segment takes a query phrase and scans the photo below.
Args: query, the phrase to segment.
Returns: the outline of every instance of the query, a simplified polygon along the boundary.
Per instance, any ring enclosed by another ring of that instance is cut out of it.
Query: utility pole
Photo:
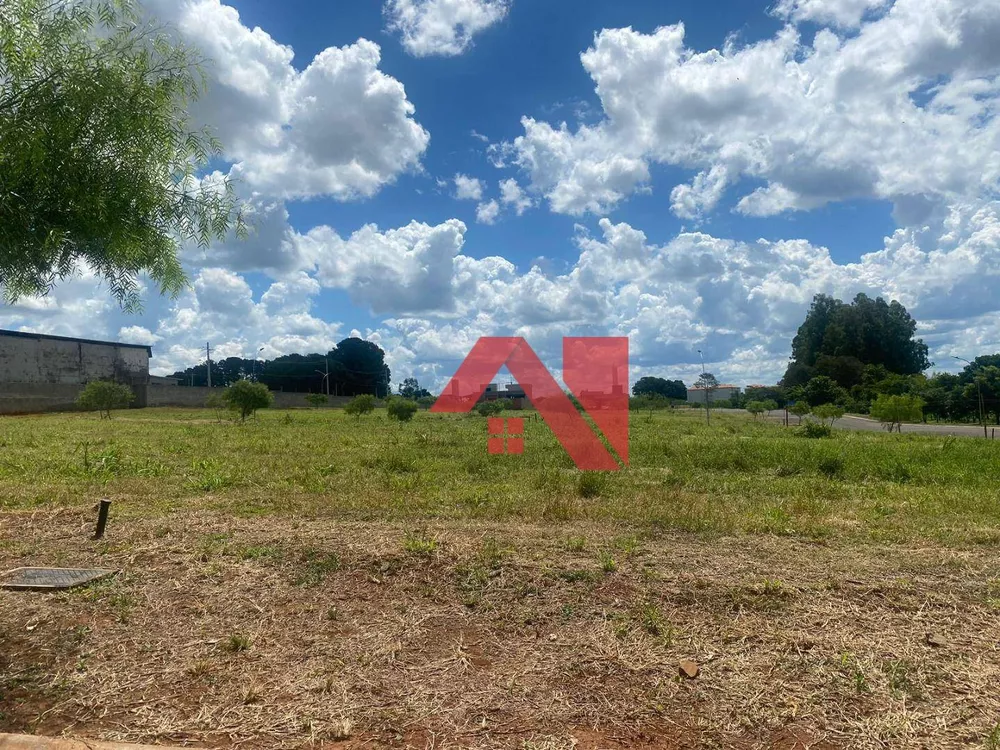
[[[210,388],[212,387],[211,373],[211,363],[210,354],[211,356],[210,342],[206,342],[207,368],[207,387]]]
[[[705,400],[706,417],[707,425],[710,426],[710,392],[706,383],[703,389]],[[704,356],[703,352],[699,348],[698,352],[701,356],[701,362],[702,376],[700,379],[704,380],[705,371]]]
[[[982,393],[981,380],[975,375],[974,369],[969,371],[972,373],[977,386],[980,421],[984,431],[984,438],[989,440],[989,435],[985,421],[985,415],[984,402]],[[967,363],[971,368],[975,368],[975,364],[967,359],[955,356],[954,359]]]

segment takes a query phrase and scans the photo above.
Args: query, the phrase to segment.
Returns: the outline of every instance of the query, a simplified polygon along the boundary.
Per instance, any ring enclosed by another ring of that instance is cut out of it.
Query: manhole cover
[[[0,576],[0,588],[19,590],[45,590],[66,589],[85,584],[114,574],[116,570],[102,569],[55,568],[23,567],[8,571]]]

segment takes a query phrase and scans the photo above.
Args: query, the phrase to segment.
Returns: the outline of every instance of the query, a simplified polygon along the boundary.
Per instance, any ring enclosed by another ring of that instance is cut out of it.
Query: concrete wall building
[[[76,397],[84,385],[93,380],[112,380],[130,386],[136,394],[135,407],[145,406],[149,381],[149,363],[152,353],[149,346],[90,340],[15,331],[0,330],[0,413],[22,413],[73,408]]]
[[[728,401],[735,395],[739,395],[740,391],[740,387],[733,385],[729,385],[721,384],[711,392],[711,403],[723,402]],[[705,388],[692,387],[687,389],[687,399],[689,403],[705,404],[707,399]]]

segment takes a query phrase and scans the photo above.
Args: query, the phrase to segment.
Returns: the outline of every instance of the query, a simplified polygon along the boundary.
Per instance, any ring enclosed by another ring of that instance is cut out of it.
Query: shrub
[[[824,404],[813,408],[812,413],[825,424],[829,419],[829,426],[833,426],[836,421],[844,416],[845,410],[839,406],[832,404]]]
[[[658,394],[645,394],[638,396],[629,397],[629,410],[634,411],[644,410],[651,411],[671,408],[672,401]]]
[[[365,394],[354,397],[345,407],[345,413],[359,418],[374,411],[376,402],[375,397],[370,394]]]
[[[500,400],[496,400],[494,401],[488,401],[478,404],[476,408],[476,413],[485,417],[494,417],[500,415],[506,408],[506,404]]]
[[[755,420],[767,410],[767,405],[765,402],[756,400],[747,402],[745,408],[749,413],[753,415]]]
[[[421,408],[428,409],[432,407],[436,401],[436,398],[432,396],[422,396],[415,401]]]
[[[249,416],[255,414],[258,409],[267,408],[273,403],[273,396],[265,384],[243,379],[236,382],[225,390],[222,397],[232,411],[240,413],[241,422]]]
[[[807,421],[796,429],[797,434],[802,437],[812,439],[819,439],[832,437],[832,428],[828,425],[822,423],[811,421]]]
[[[75,401],[82,409],[100,412],[101,418],[111,419],[111,410],[128,407],[135,397],[131,389],[127,386],[110,381],[99,380],[88,382]]]
[[[387,409],[389,418],[397,420],[400,422],[407,422],[412,419],[419,407],[417,403],[411,400],[397,397],[390,400]]]
[[[326,395],[317,393],[312,395],[312,393],[305,396],[305,401],[315,408],[320,407],[328,403],[328,398]]]
[[[871,409],[871,416],[881,422],[889,432],[901,431],[902,422],[920,422],[923,418],[923,409],[925,402],[918,397],[911,395],[894,395],[880,394]]]
[[[802,419],[811,413],[812,408],[808,402],[803,399],[796,402],[789,407],[789,412],[798,417],[800,426],[802,423]]]

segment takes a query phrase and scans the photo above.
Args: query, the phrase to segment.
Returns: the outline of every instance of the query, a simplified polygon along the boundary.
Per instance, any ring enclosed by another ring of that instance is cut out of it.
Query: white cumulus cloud
[[[456,174],[454,178],[456,189],[455,197],[460,200],[470,200],[477,201],[481,200],[483,192],[483,185],[482,181],[476,178],[469,177],[463,174]]]
[[[1000,103],[1000,5],[994,0],[897,0],[888,12],[873,17],[847,38],[824,28],[807,44],[793,27],[785,27],[772,38],[742,46],[730,41],[720,50],[699,51],[686,46],[684,24],[662,27],[649,34],[629,28],[602,30],[581,58],[604,108],[604,119],[594,125],[554,125],[525,116],[523,135],[493,151],[495,163],[519,165],[557,213],[603,213],[649,182],[648,166],[656,161],[695,171],[692,182],[673,189],[672,208],[680,217],[694,218],[713,209],[727,188],[744,189],[749,180],[763,186],[741,196],[740,210],[751,215],[766,215],[792,209],[806,210],[832,202],[864,198],[892,200],[902,223],[920,224],[935,209],[995,192],[1000,180],[1000,119],[993,116]],[[849,7],[847,2],[785,4],[789,13]]]
[[[417,169],[431,136],[414,118],[414,107],[407,97],[402,83],[380,70],[380,46],[363,38],[352,44],[324,49],[301,72],[292,66],[293,48],[276,42],[265,30],[245,27],[235,9],[216,0],[145,0],[149,11],[174,28],[177,35],[207,57],[208,92],[192,106],[193,121],[208,124],[219,135],[228,157],[237,163],[234,173],[246,180],[251,189],[275,198],[306,198],[324,195],[343,200],[371,196],[406,170]]]
[[[384,10],[389,30],[398,34],[406,51],[412,55],[419,57],[435,55],[452,56],[462,54],[471,46],[474,35],[501,21],[509,10],[511,0],[387,0]]]
[[[430,309],[447,310],[454,306],[452,283],[454,261],[464,245],[466,225],[456,218],[435,226],[415,221],[404,227],[382,231],[375,225],[366,225],[344,240],[329,226],[316,227],[298,239],[304,253],[315,259],[318,266],[316,277],[323,286],[347,290],[354,302],[367,307],[377,314],[398,314],[425,311]]]
[[[501,191],[501,201],[505,206],[509,206],[515,211],[518,216],[522,215],[525,211],[533,205],[532,200],[528,197],[515,179],[511,178],[503,180],[499,183]]]
[[[865,16],[887,8],[894,0],[780,0],[772,10],[775,15],[797,22],[807,21],[847,28],[857,27]]]
[[[481,203],[477,206],[476,216],[477,222],[485,224],[494,224],[499,215],[500,209],[499,203],[495,200]]]

